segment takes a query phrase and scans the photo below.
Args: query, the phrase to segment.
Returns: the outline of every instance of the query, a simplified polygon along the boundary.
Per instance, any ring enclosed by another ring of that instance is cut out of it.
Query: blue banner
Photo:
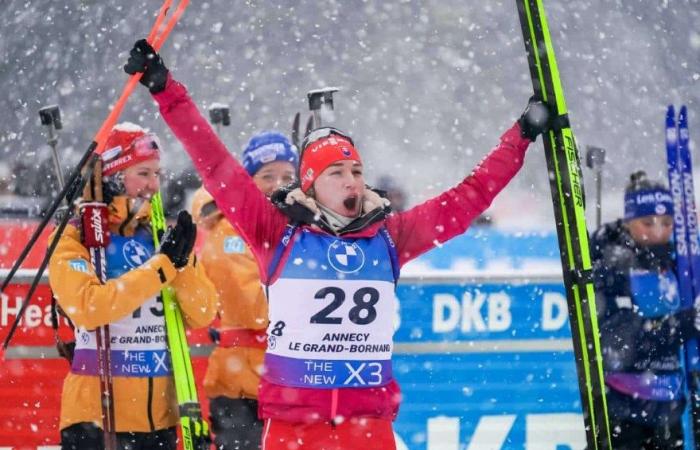
[[[399,285],[400,312],[397,316],[398,328],[395,335],[394,375],[402,386],[403,401],[395,427],[399,449],[425,450],[502,449],[550,450],[583,449],[586,445],[564,288],[556,278],[530,280],[524,278],[496,281],[475,280],[465,283],[436,280],[432,282],[406,279]]]

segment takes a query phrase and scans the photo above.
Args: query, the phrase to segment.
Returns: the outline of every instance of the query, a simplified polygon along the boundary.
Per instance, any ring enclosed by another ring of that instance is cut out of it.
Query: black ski
[[[557,231],[576,363],[588,446],[588,450],[612,448],[606,403],[601,350],[595,304],[595,297],[585,215],[584,194],[578,150],[570,127],[567,109],[542,0],[516,0],[534,91],[535,97],[548,103],[556,113],[553,129],[542,136],[544,144]]]

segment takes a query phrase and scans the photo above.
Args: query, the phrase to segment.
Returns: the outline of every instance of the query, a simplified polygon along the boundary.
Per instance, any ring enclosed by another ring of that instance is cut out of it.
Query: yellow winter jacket
[[[188,266],[180,270],[176,270],[166,255],[155,254],[144,264],[102,284],[98,279],[92,268],[85,273],[70,267],[70,261],[78,259],[90,260],[89,252],[81,242],[80,231],[74,226],[68,225],[58,244],[49,264],[49,284],[60,306],[77,327],[84,327],[89,330],[119,320],[135,311],[145,301],[157,295],[162,288],[169,286],[174,287],[187,327],[205,327],[215,317],[216,291],[204,272],[203,267],[191,257]],[[176,396],[172,377],[124,377],[114,376],[113,387],[116,431],[147,432],[175,426],[178,420]],[[102,427],[101,399],[99,385],[99,377],[69,373],[64,381],[61,405],[60,429],[81,422],[92,422]],[[110,231],[117,234],[120,224],[118,211],[110,204]],[[147,207],[135,221],[142,226],[147,225],[149,211]],[[126,229],[133,234],[134,226]]]
[[[199,258],[205,269],[207,274],[217,289],[219,301],[217,308],[220,318],[220,332],[229,329],[265,330],[268,324],[267,302],[261,284],[257,265],[252,254],[232,225],[219,214],[220,219],[212,226],[199,254]],[[221,397],[257,399],[258,386],[263,364],[264,348],[241,347],[243,346],[226,348],[219,346],[210,355],[208,366],[204,381],[204,388],[209,398]]]

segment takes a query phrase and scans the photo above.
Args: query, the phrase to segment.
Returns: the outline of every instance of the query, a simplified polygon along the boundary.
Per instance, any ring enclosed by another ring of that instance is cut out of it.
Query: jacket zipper
[[[148,376],[148,391],[147,410],[147,414],[151,431],[155,431],[155,425],[153,419],[153,410],[152,412],[153,404],[153,378]]]

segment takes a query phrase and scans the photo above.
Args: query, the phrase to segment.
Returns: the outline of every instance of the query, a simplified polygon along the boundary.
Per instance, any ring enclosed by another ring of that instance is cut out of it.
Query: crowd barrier
[[[564,292],[560,274],[549,274],[500,276],[492,274],[461,275],[446,273],[421,276],[414,274],[405,276],[397,287],[399,306],[396,312],[394,375],[402,386],[403,400],[395,428],[399,450],[475,450],[479,449],[578,450],[585,448],[585,437]],[[61,384],[69,365],[56,354],[49,316],[50,294],[45,279],[0,366],[0,449],[57,449],[59,439],[58,422]],[[2,297],[0,307],[0,338],[4,337],[19,308],[34,271],[23,271]],[[193,332],[190,340],[197,379],[201,381],[211,347],[205,331]],[[70,330],[62,321],[60,333],[70,338]]]

